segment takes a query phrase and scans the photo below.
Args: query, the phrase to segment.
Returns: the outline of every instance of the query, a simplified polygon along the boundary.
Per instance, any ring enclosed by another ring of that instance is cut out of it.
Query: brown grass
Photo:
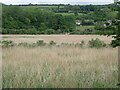
[[[24,87],[39,88],[83,88],[87,87],[91,88],[98,87],[116,87],[117,82],[118,78],[117,75],[118,71],[117,62],[118,64],[117,57],[117,49],[110,48],[100,49],[94,49],[86,48],[84,49],[76,47],[41,47],[31,48],[17,47],[13,47],[15,48],[11,48],[3,49],[3,87],[6,88],[15,88],[19,87],[26,88]]]
[[[2,48],[0,46],[0,88],[2,88]]]
[[[2,88],[2,47],[0,45],[0,88]],[[0,42],[2,39],[1,34],[0,36]]]
[[[87,42],[93,38],[100,38],[98,39],[105,41],[103,42],[110,43],[112,39],[111,35],[110,37],[109,37],[97,35],[3,35],[3,40],[12,40],[12,41],[20,43],[21,42],[29,42],[27,43],[31,42],[35,42],[39,40],[44,40],[45,42],[54,41],[58,43],[77,43],[83,40]]]

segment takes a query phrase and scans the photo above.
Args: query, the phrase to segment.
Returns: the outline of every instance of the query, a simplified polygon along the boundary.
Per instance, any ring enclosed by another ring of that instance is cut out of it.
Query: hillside
[[[114,24],[113,23],[117,17],[117,13],[118,13],[114,6],[114,4],[104,5],[69,5],[71,4],[66,5],[62,4],[54,5],[47,5],[49,4],[41,5],[34,5],[31,4],[27,5],[3,5],[2,9],[3,13],[2,12],[3,23],[2,28],[3,26],[3,31],[0,32],[3,34],[63,34],[67,33],[72,34],[101,34],[104,32],[105,34],[109,33],[113,34],[116,28]],[[94,28],[89,28],[89,27],[93,27]]]

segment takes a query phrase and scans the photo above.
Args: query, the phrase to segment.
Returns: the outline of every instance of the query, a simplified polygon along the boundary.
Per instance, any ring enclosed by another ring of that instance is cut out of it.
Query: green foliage
[[[95,40],[93,39],[88,42],[88,47],[83,39],[81,42],[77,43],[64,43],[58,44],[54,41],[50,41],[49,43],[45,43],[43,40],[39,40],[35,43],[29,43],[25,42],[17,43],[19,44],[12,42],[14,41],[8,40],[6,40],[0,41],[0,45],[3,47],[11,47],[16,46],[17,47],[18,46],[30,48],[39,47],[37,46],[43,47],[56,46],[61,47],[59,46],[72,47],[78,47],[82,48],[86,47],[95,48],[101,48],[106,47],[107,49],[107,46],[111,46],[106,44],[105,43],[97,38]]]
[[[39,40],[36,42],[38,46],[45,46],[46,44],[46,42],[45,44],[43,40]]]
[[[83,39],[80,44],[82,48],[85,44],[85,41]]]
[[[45,34],[55,34],[57,32],[53,29],[46,29],[45,32]]]
[[[81,47],[82,49],[85,45],[85,41],[83,40],[79,43],[77,43],[73,46],[77,47]]]
[[[97,39],[93,39],[88,42],[90,43],[88,43],[90,48],[99,48],[106,47],[106,45],[103,40],[102,42],[100,39],[96,38]]]
[[[90,25],[88,26],[94,25],[94,20],[82,20],[82,25]]]
[[[61,43],[61,46],[69,46],[69,44],[67,43]]]
[[[71,31],[75,28],[75,19],[73,15],[71,15],[67,16],[67,17],[60,14],[56,14],[50,11],[46,11],[38,9],[34,10],[30,9],[32,10],[25,10],[21,8],[23,7],[17,6],[3,6],[2,20],[3,24],[2,23],[3,30],[2,34],[56,34],[67,32],[68,30]]]
[[[49,45],[56,45],[56,42],[52,41],[51,42],[50,40]]]
[[[116,6],[115,10],[116,8],[118,12],[117,17],[115,24],[117,28],[116,31],[115,33],[114,31],[114,35],[116,36],[113,36],[114,40],[112,40],[111,45],[114,47],[120,46],[120,1],[115,4],[114,5]],[[110,35],[109,33],[108,35]]]
[[[4,40],[0,42],[2,45],[2,47],[10,47],[15,46],[15,43],[13,41],[9,40]]]
[[[29,47],[29,44],[26,42],[22,42],[18,44],[18,46]]]
[[[37,30],[35,28],[25,29],[9,29],[5,28],[7,29],[2,29],[2,34],[37,34]]]
[[[96,81],[93,83],[93,87],[96,88],[103,88],[104,86],[104,89],[107,85],[108,87],[108,85],[100,81]]]
[[[85,29],[82,33],[83,34],[87,34],[85,35],[90,34],[96,34],[94,29]]]
[[[116,19],[118,12],[119,11],[113,7],[116,5],[113,5],[72,5],[63,5],[59,4],[61,5],[24,5],[18,6],[10,5],[3,5],[2,20],[3,25],[2,23],[3,30],[1,31],[0,29],[0,33],[5,34],[63,34],[67,33],[72,34],[112,34],[115,33],[113,29],[115,28],[106,28],[104,27],[104,23],[108,20],[112,20]],[[83,31],[81,30],[76,30],[75,20],[80,20],[82,25],[81,28],[87,25],[88,26],[95,26],[95,29],[88,28]],[[75,12],[75,16],[74,14]],[[114,11],[113,9],[114,8]]]
[[[105,29],[104,24],[104,22],[102,21],[100,21],[95,24],[95,29],[98,30],[104,30]]]
[[[117,40],[112,40],[111,44],[113,47],[120,46],[120,35],[119,37],[115,37],[116,39]]]
[[[118,11],[111,11],[113,12],[109,12],[106,17],[108,20],[115,20],[117,17]]]

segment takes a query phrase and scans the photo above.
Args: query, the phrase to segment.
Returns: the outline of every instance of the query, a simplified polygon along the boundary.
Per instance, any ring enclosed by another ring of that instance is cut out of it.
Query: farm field
[[[65,16],[68,15],[74,15],[74,13],[57,13],[55,14],[60,14]]]
[[[117,88],[116,84],[118,83],[118,52],[117,48],[107,47],[109,48],[98,48],[100,49],[86,47],[86,48],[75,47],[59,46],[61,47],[53,46],[49,47],[45,46],[28,48],[30,47],[24,47],[16,46],[18,47],[3,48],[2,59],[2,65],[3,81],[2,86],[3,84],[3,88],[55,88],[87,88]],[[58,43],[66,42],[67,43],[71,43],[71,42],[75,43],[79,42],[83,40],[87,43],[90,39],[94,38],[98,38],[109,44],[112,38],[110,37],[101,36],[95,35],[3,35],[3,40],[11,40],[18,43],[22,42],[26,42],[29,43],[34,42],[38,40],[43,40],[46,42],[48,42],[52,40]]]
[[[26,6],[28,7],[24,6],[22,6],[20,7],[24,10],[31,10],[29,11],[34,10],[39,10],[37,9],[42,10],[49,10],[56,9],[58,7],[56,6]]]
[[[98,38],[101,40],[102,40],[107,43],[110,43],[112,39],[112,38],[110,35],[109,37],[101,35],[102,36],[98,35],[3,35],[2,38],[4,40],[11,40],[18,43],[23,42],[28,42],[26,43],[32,42],[36,42],[38,40],[44,40],[45,42],[54,41],[58,43],[77,43],[83,40],[86,42],[87,42],[93,38],[93,39]]]

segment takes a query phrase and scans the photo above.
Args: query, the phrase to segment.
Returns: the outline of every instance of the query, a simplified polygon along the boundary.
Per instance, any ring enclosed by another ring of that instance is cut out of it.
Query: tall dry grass
[[[117,63],[118,65],[117,56],[117,49],[109,48],[100,49],[96,49],[84,48],[84,49],[76,47],[57,47],[53,46],[55,47],[38,47],[34,48],[16,47],[11,48],[3,49],[3,83],[2,83],[4,88],[18,88],[16,87],[23,88],[28,88],[26,87],[33,88],[84,88],[88,87],[89,88],[100,87],[104,87],[108,88],[115,87],[118,81],[118,75],[117,77],[118,70]]]
[[[2,49],[0,45],[0,90],[2,87]]]

